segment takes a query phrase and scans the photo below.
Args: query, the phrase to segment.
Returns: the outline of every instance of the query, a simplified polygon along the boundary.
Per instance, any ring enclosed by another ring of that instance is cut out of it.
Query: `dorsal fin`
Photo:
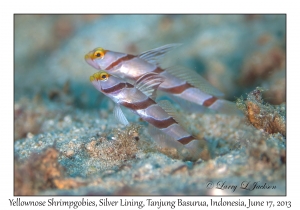
[[[218,97],[224,96],[224,94],[216,88],[214,87],[207,81],[201,76],[194,71],[190,69],[184,67],[180,67],[174,66],[176,67],[171,67],[166,69],[167,72],[185,81],[191,85],[210,95]]]
[[[153,72],[150,72],[143,75],[137,80],[134,87],[138,89],[146,95],[154,100],[155,100],[156,94],[156,90],[159,85],[164,81],[164,78],[158,74]]]
[[[169,44],[153,49],[144,52],[138,55],[140,58],[145,60],[150,63],[157,65],[159,65],[159,62],[162,57],[168,52],[181,45],[182,44],[176,43],[172,43],[174,44]]]
[[[183,128],[187,131],[189,130],[187,126],[187,124],[184,119],[185,119],[182,115],[177,112],[170,102],[171,101],[166,100],[162,100],[157,102],[160,107],[169,115]]]

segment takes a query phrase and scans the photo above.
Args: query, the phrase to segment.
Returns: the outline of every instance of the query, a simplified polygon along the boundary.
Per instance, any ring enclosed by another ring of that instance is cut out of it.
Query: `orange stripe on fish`
[[[128,54],[125,56],[120,58],[109,65],[106,69],[107,71],[108,69],[108,71],[112,69],[118,65],[122,62],[124,62],[130,60],[135,57],[136,57],[136,56]]]
[[[212,104],[218,100],[218,98],[214,97],[211,98],[204,101],[203,105],[207,107],[211,106]]]
[[[185,84],[178,86],[167,88],[160,88],[161,91],[162,89],[162,91],[174,94],[180,94],[186,90],[187,89],[193,87],[190,84],[186,83]]]
[[[187,136],[189,137],[184,137],[178,140],[179,142],[185,145],[189,143],[194,140],[196,139],[192,136]]]
[[[136,110],[145,109],[150,106],[157,103],[154,102],[154,101],[149,98],[148,98],[144,101],[142,101],[133,103],[129,103],[125,101],[120,102],[121,105],[130,109]]]

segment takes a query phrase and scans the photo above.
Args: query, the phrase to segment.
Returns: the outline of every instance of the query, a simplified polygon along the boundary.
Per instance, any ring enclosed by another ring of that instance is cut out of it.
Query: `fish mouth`
[[[102,90],[101,83],[99,80],[95,80],[94,78],[94,80],[90,78],[90,80],[93,85],[98,91],[103,92]]]
[[[96,69],[100,69],[99,65],[97,65],[97,64],[91,57],[90,53],[89,53],[85,55],[85,61],[90,65]]]

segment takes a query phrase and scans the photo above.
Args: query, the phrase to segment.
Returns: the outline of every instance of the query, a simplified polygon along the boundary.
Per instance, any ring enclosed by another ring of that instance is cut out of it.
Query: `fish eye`
[[[106,52],[104,49],[100,48],[96,48],[94,51],[93,57],[96,58],[103,58]]]
[[[95,51],[94,56],[95,57],[102,58],[104,55],[105,54],[101,51]]]
[[[101,73],[100,78],[98,78],[102,81],[106,81],[108,79],[109,75],[106,73]]]
[[[97,80],[103,81],[107,81],[110,76],[108,73],[101,71],[103,72],[98,72],[94,74],[90,77],[90,81],[93,82],[94,80],[99,81]]]

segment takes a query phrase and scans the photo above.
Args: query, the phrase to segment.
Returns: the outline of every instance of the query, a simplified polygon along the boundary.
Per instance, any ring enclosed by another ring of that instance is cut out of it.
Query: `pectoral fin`
[[[129,123],[123,112],[118,104],[114,107],[113,114],[114,116],[118,121],[119,122],[122,124],[127,126],[128,124],[129,126]]]
[[[156,96],[156,92],[157,88],[164,80],[164,78],[160,76],[160,75],[156,73],[151,72],[145,74],[138,79],[135,84],[135,88],[139,89],[142,92],[146,95],[154,100],[155,100]]]

